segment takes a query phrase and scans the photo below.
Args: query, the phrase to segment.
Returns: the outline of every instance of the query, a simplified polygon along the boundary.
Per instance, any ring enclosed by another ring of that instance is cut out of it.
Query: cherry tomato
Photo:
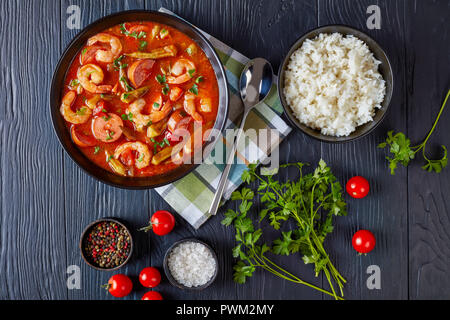
[[[131,281],[130,278],[125,275],[121,274],[118,274],[114,275],[110,278],[106,287],[112,296],[120,298],[123,297],[127,296],[131,291],[133,286]]]
[[[145,267],[141,272],[139,276],[139,280],[141,284],[145,287],[152,288],[156,287],[160,282],[161,280],[161,275],[157,268],[151,267]]]
[[[151,218],[149,226],[145,227],[139,230],[147,231],[151,229],[152,229],[154,233],[161,236],[166,235],[171,232],[174,227],[175,223],[175,219],[171,213],[167,211],[163,210],[161,210],[154,213]]]
[[[351,196],[358,199],[363,198],[369,193],[370,186],[369,188],[369,182],[364,178],[360,176],[356,176],[349,179],[349,180],[346,185],[346,190],[350,196]]]
[[[357,252],[362,253],[368,253],[374,249],[376,242],[375,235],[374,237],[373,233],[367,230],[359,230],[353,235],[352,242],[353,247]]]
[[[142,296],[142,300],[163,300],[163,298],[159,292],[155,291],[150,291],[146,293],[145,293],[143,297]]]

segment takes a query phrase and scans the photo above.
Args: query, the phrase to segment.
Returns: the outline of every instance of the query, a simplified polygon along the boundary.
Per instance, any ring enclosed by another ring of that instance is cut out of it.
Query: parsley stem
[[[286,280],[296,283],[305,285],[331,296],[339,300],[343,300],[344,299],[340,297],[336,295],[336,294],[333,289],[334,294],[327,291],[314,285],[300,279],[282,268],[263,255],[260,257],[257,255],[255,251],[253,251],[254,257],[256,257],[261,260],[261,261],[264,265],[263,268],[277,276],[278,276]],[[267,264],[264,260],[265,260],[281,271],[290,276],[291,278],[288,277],[277,271],[273,269],[269,266]]]
[[[435,129],[442,113],[446,105],[448,99],[450,95],[450,91],[449,89],[442,105],[438,114],[432,127],[427,135],[425,139],[420,145],[411,148],[418,148],[414,153],[418,152],[421,148],[422,150],[422,152],[425,159],[429,160],[425,155],[425,146],[428,140]]]
[[[442,105],[437,117],[432,127],[423,144],[425,145],[427,141],[431,135],[435,128],[445,107],[448,99],[450,95],[450,91],[449,89]]]

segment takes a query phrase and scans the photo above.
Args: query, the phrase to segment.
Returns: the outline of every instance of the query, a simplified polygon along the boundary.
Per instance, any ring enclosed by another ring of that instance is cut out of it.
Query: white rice
[[[333,136],[347,136],[359,126],[373,120],[376,108],[380,108],[385,95],[385,82],[378,70],[378,66],[381,62],[376,60],[366,44],[361,40],[351,35],[344,36],[338,32],[331,34],[321,34],[313,40],[307,40],[291,56],[285,73],[284,94],[287,102],[300,122],[314,129],[320,130],[322,134]]]
[[[213,276],[217,267],[216,262],[210,250],[205,245],[196,242],[188,241],[180,244],[173,248],[168,257],[168,266],[171,274],[177,282],[187,287],[197,287],[206,284]]]

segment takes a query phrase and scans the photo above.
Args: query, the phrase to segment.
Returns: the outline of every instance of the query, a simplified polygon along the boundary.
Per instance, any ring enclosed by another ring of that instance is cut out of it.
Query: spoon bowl
[[[227,160],[209,211],[210,216],[216,214],[221,201],[224,190],[228,180],[228,176],[230,172],[231,166],[234,162],[234,158],[239,140],[242,134],[246,119],[251,110],[260,102],[266,98],[270,91],[273,80],[273,70],[271,64],[266,60],[262,58],[255,58],[247,63],[242,71],[239,83],[240,94],[244,105],[244,113],[240,123],[238,131],[234,140],[232,149],[227,158]]]
[[[269,94],[273,80],[273,70],[271,64],[266,59],[260,58],[255,58],[247,63],[242,71],[239,83],[240,95],[245,107],[250,108],[262,101]]]

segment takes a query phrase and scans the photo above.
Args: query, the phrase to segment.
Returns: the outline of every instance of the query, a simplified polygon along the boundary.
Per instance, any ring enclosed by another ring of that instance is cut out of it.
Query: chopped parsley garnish
[[[169,84],[164,84],[166,85],[162,88],[162,92],[165,96],[166,95],[169,93],[170,89],[171,88],[167,85]]]
[[[148,41],[140,41],[138,49],[142,51],[146,49],[148,43],[146,42]]]
[[[108,121],[111,119],[111,116],[104,116],[102,117],[106,123]]]
[[[102,112],[107,113],[107,110],[103,108],[102,111]]]
[[[151,138],[150,141],[154,143],[154,147],[155,155],[157,152],[157,148],[158,146],[162,148],[164,148],[165,145],[170,146],[170,143],[168,139],[166,138],[162,139],[164,140],[160,142],[158,142],[153,138]]]
[[[152,125],[152,121],[151,120],[145,125],[148,126]]]
[[[80,82],[76,79],[74,79],[70,82],[70,86],[73,87],[77,86],[79,83]]]
[[[100,152],[100,147],[98,146],[97,145],[94,149],[94,154],[98,154],[99,150]]]
[[[187,54],[191,56],[193,54],[193,50],[191,46],[189,46],[186,50],[186,52],[189,53]]]
[[[121,116],[123,120],[127,120],[132,121],[133,117],[133,115],[131,112],[127,114],[122,114]]]
[[[160,32],[160,37],[163,38],[169,34],[167,33],[169,33],[167,29],[162,29]]]
[[[108,140],[112,140],[115,133],[112,131],[110,131],[107,136],[106,138],[107,142]]]
[[[144,153],[143,155],[142,153],[138,159],[139,162],[142,162],[144,157]]]
[[[199,85],[195,84],[188,90],[191,92],[196,95],[198,95],[198,86]]]
[[[160,105],[160,104],[155,102],[153,105],[154,110],[155,109],[159,109]]]
[[[195,81],[195,83],[199,83],[204,81],[204,77],[203,76],[199,76]]]
[[[118,80],[120,81],[124,84],[127,89],[127,90],[131,91],[135,89],[129,85],[127,79],[123,76]]]
[[[170,143],[167,138],[164,138],[164,142],[165,142],[167,146],[170,146]]]
[[[126,29],[125,24],[126,23],[124,23],[120,25],[120,30],[124,35],[135,38],[135,39],[139,39],[147,37],[146,36],[146,32],[142,31],[138,33],[136,32],[130,32]]]
[[[125,55],[121,55],[119,58],[115,59],[113,63],[115,67],[116,66],[118,68],[120,68],[121,64],[121,63],[119,62],[125,58]]]
[[[159,74],[154,78],[156,79],[158,83],[162,84],[166,83],[166,76],[164,75],[159,75]]]
[[[108,156],[107,161],[108,163],[113,157],[113,155],[109,155],[111,156]]]
[[[82,56],[87,52],[87,48],[84,48],[82,51]]]
[[[196,71],[195,69],[192,69],[188,70],[188,73],[191,78],[192,78],[194,74]]]
[[[83,108],[78,109],[76,112],[77,115],[85,115],[86,111],[86,107],[81,107]]]

